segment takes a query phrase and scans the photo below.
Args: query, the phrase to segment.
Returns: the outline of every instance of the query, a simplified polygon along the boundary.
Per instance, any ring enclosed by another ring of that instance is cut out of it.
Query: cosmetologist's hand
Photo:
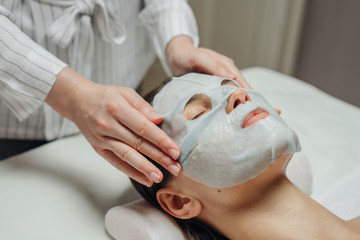
[[[168,64],[174,76],[178,76],[190,72],[201,72],[216,75],[221,77],[234,79],[239,83],[242,88],[248,89],[252,89],[252,88],[235,65],[233,59],[206,48],[197,48],[193,46],[193,43],[190,37],[184,35],[180,35],[173,38],[169,43],[166,50]],[[281,114],[281,110],[275,108],[278,114]]]
[[[235,80],[239,83],[242,88],[251,89],[251,87],[245,79],[239,70],[235,65],[233,60],[212,50],[205,48],[197,48],[193,46],[193,43],[190,37],[184,35],[180,35],[173,38],[169,43],[166,50],[167,61],[172,72],[174,76],[178,76],[190,72],[201,72],[215,75],[226,78],[230,78]]]
[[[162,119],[145,100],[142,99],[134,90],[130,88],[111,86],[97,84],[81,76],[69,68],[65,68],[59,74],[53,87],[45,100],[54,109],[63,116],[74,122],[97,153],[107,160],[115,167],[140,183],[150,186],[155,182],[160,182],[163,176],[160,170],[147,160],[140,152],[156,161],[176,176],[179,172],[182,166],[175,160],[179,157],[180,151],[174,142],[161,130],[155,125],[162,121]]]

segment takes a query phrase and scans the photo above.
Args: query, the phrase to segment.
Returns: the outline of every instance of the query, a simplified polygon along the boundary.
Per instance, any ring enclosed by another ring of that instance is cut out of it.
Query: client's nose
[[[232,92],[227,101],[226,112],[228,114],[234,110],[239,104],[245,104],[246,102],[251,100],[249,96],[246,92],[246,91],[240,88],[238,88]]]

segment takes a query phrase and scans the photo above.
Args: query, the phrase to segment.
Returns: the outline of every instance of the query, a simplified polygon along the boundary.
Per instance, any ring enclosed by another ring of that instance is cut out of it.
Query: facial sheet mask
[[[260,93],[252,90],[245,90],[251,99],[244,104],[240,104],[228,115],[225,110],[229,96],[239,87],[231,86],[220,86],[224,79],[220,77],[194,73],[190,73],[179,77],[173,78],[154,98],[153,106],[156,111],[163,116],[162,130],[170,136],[181,149],[181,155],[179,160],[183,169],[183,173],[192,179],[209,186],[221,188],[237,185],[252,179],[265,170],[275,159],[284,154],[293,153],[301,149],[297,135],[285,123],[276,111],[264,98]],[[184,108],[187,103],[195,94],[204,94],[210,97],[212,107],[210,111],[194,120],[187,120],[184,115]],[[270,113],[267,117],[246,128],[241,127],[247,115],[258,107]]]

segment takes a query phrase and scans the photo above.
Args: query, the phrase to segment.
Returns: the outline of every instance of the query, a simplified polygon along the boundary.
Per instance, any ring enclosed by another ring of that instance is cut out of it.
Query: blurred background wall
[[[360,107],[360,78],[357,71],[360,67],[360,0],[188,0],[198,21],[200,40],[200,46],[212,49],[232,58],[240,69],[256,66],[266,67],[298,78],[316,86],[332,95]],[[157,61],[149,72],[147,78],[162,79],[166,76]],[[149,84],[143,88],[145,92],[154,85]]]
[[[359,73],[360,69],[360,0],[308,0],[306,8],[299,48],[296,60],[296,67],[293,72],[294,76],[305,81],[309,82],[330,94],[360,107],[360,77]]]

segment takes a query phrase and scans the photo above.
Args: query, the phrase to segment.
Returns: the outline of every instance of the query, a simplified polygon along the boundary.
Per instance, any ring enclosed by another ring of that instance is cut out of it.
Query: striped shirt
[[[50,140],[77,133],[78,129],[72,122],[62,117],[47,105],[44,101],[55,81],[58,73],[67,65],[83,76],[97,83],[124,86],[133,88],[137,87],[157,55],[166,71],[170,74],[165,57],[165,49],[167,44],[174,36],[182,34],[190,36],[197,47],[198,39],[196,22],[192,11],[185,0],[27,0],[0,0],[0,138],[11,139],[43,139]]]

